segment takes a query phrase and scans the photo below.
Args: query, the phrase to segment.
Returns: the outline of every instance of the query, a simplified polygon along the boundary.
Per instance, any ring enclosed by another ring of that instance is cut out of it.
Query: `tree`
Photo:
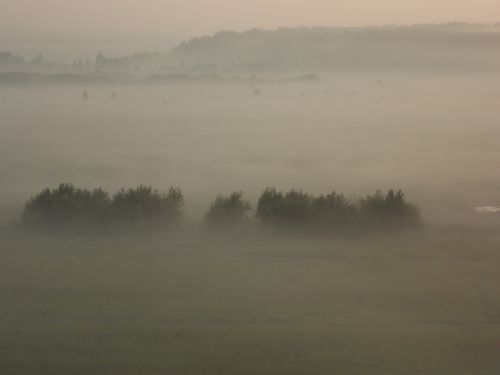
[[[47,188],[40,193],[33,197],[26,203],[23,215],[23,221],[29,225],[48,225],[65,226],[77,223],[80,225],[87,224],[97,225],[104,223],[108,219],[111,202],[108,193],[100,188],[97,188],[92,190],[77,188],[72,184],[68,183],[61,183],[57,188],[51,189]]]
[[[233,192],[226,196],[219,194],[211,205],[206,215],[206,219],[210,226],[233,226],[239,224],[248,219],[248,213],[251,209],[250,203],[244,200],[244,192]]]
[[[401,228],[414,226],[421,223],[420,211],[417,206],[406,201],[405,194],[400,190],[390,189],[385,195],[379,190],[372,195],[368,195],[360,200],[360,208],[363,220],[368,224],[372,226],[383,227],[389,229]]]
[[[178,221],[181,217],[184,200],[182,191],[178,188],[171,187],[167,194],[158,192],[157,190],[153,190],[151,186],[139,185],[138,187],[127,190],[123,189],[117,192],[113,197],[111,208],[113,218],[120,221],[132,223],[159,222],[171,222]]]
[[[273,187],[264,190],[259,199],[256,214],[258,218],[265,222],[296,224],[310,222],[312,217],[312,208],[313,197],[310,195],[299,190],[292,189],[286,193],[278,191]]]
[[[261,194],[257,205],[256,216],[265,222],[276,220],[279,215],[283,199],[283,194],[281,191],[277,191],[274,187],[269,187],[264,190]]]
[[[316,224],[320,226],[325,226],[332,230],[343,229],[350,226],[351,227],[356,224],[358,217],[358,208],[342,194],[339,194],[333,191],[327,195],[321,195],[318,197],[313,199],[312,205],[313,219]]]

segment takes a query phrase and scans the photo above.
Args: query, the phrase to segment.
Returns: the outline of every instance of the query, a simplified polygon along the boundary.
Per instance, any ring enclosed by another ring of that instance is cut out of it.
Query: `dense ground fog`
[[[498,176],[500,127],[500,77],[495,75],[407,74],[364,73],[322,75],[317,83],[281,82],[186,83],[173,85],[24,85],[0,87],[0,374],[378,374],[497,375],[499,370],[500,306],[497,296],[500,285],[499,213],[475,213],[474,207],[500,205]],[[265,228],[253,225],[227,230],[199,225],[216,194],[242,190],[254,208],[260,193],[269,185],[285,191],[294,187],[315,194],[328,194],[333,188],[355,200],[378,189],[401,188],[420,209],[425,226],[410,230],[340,236]],[[55,187],[62,181],[89,188],[100,186],[110,192],[143,184],[165,191],[176,185],[184,192],[186,225],[170,230],[85,233],[30,231],[12,224],[20,221],[25,201],[47,187]]]
[[[4,223],[18,218],[25,200],[43,188],[69,181],[84,187],[100,186],[111,191],[141,183],[163,190],[172,185],[179,186],[185,193],[187,217],[199,220],[216,194],[242,189],[253,203],[265,187],[300,188],[315,193],[327,193],[333,188],[355,198],[377,189],[402,188],[410,199],[418,204],[427,220],[448,223],[492,222],[494,216],[477,215],[472,207],[497,204],[499,191],[495,170],[500,158],[498,150],[499,129],[500,78],[495,75],[398,75],[358,73],[349,75],[325,75],[319,83],[261,83],[208,84],[81,86],[76,85],[1,87],[0,92],[0,176],[0,209]],[[88,93],[88,99],[82,99],[84,90]]]

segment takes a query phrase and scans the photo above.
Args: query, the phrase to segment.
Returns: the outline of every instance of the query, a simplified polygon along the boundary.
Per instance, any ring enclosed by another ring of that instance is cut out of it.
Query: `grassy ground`
[[[2,233],[0,244],[0,374],[429,374],[498,374],[500,370],[500,244],[492,234],[476,231],[440,229],[399,235],[382,235],[356,239],[316,239],[293,237],[233,235],[219,236],[211,234],[166,236],[57,237]]]

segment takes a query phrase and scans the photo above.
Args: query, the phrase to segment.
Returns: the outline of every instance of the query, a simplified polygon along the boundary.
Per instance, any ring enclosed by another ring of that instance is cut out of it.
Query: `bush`
[[[273,188],[267,188],[261,195],[258,202],[256,216],[266,222],[293,224],[304,224],[312,222],[314,214],[314,197],[299,190],[292,189],[288,192],[284,193]]]
[[[274,187],[272,188],[268,188],[261,194],[257,205],[256,216],[265,222],[276,221],[280,216],[283,199],[283,194],[281,191],[277,191]]]
[[[321,195],[317,197],[299,190],[293,189],[286,193],[278,191],[274,188],[267,188],[261,195],[258,202],[257,211],[257,217],[266,222],[272,222],[276,224],[293,225],[309,225],[315,227],[327,227],[333,231],[334,225],[339,227],[344,226],[348,223],[352,224],[355,220],[356,212],[356,207],[341,194],[334,192],[327,195]]]
[[[211,205],[206,215],[206,219],[210,226],[233,226],[243,222],[244,220],[248,218],[248,213],[251,209],[251,205],[243,199],[244,195],[242,192],[234,192],[227,196],[218,195],[215,200]]]
[[[339,194],[333,191],[327,195],[321,195],[318,197],[313,199],[313,219],[316,224],[320,226],[325,226],[331,229],[345,229],[357,224],[358,220],[358,208],[342,194]]]
[[[23,218],[24,225],[51,227],[55,229],[63,229],[69,227],[73,229],[93,227],[94,228],[101,228],[108,225],[129,223],[133,224],[146,223],[151,224],[155,222],[161,223],[177,221],[181,218],[183,203],[183,195],[181,189],[171,187],[167,194],[160,193],[150,187],[141,185],[135,189],[121,190],[110,199],[109,194],[100,188],[92,190],[77,188],[68,183],[64,183],[53,189],[46,189],[26,202]]]
[[[314,207],[313,205],[314,197],[299,190],[292,189],[288,192],[284,193],[273,188],[267,188],[261,195],[258,202],[256,216],[265,222],[292,224],[304,224],[312,222]]]
[[[170,188],[168,193],[161,193],[149,186],[142,185],[126,190],[122,189],[110,199],[109,194],[100,188],[92,190],[77,188],[66,182],[53,189],[45,189],[26,203],[22,221],[27,225],[51,226],[55,229],[65,228],[72,225],[76,228],[99,228],[109,225],[130,225],[155,228],[154,224],[171,224],[180,220],[184,203],[183,192],[177,188]],[[421,223],[420,211],[417,206],[406,201],[405,194],[400,190],[391,189],[384,195],[380,190],[353,203],[334,191],[327,195],[316,196],[294,189],[284,193],[273,188],[266,188],[259,197],[255,216],[265,223],[292,228],[304,228],[329,232],[362,231],[366,229],[402,229],[416,226]],[[243,192],[234,192],[226,196],[218,195],[206,213],[206,221],[211,225],[227,226],[244,223],[252,206],[245,200]]]
[[[278,206],[277,217],[278,220],[292,224],[307,224],[312,222],[313,212],[313,203],[314,197],[299,190],[291,190],[284,194],[282,200]]]
[[[61,226],[65,226],[77,223],[82,224],[99,225],[105,222],[109,216],[111,203],[108,193],[100,188],[92,190],[76,188],[71,184],[67,183],[63,183],[54,189],[46,189],[31,199],[26,203],[23,218],[23,222],[28,225]]]
[[[111,210],[113,219],[123,222],[135,223],[156,222],[174,222],[180,219],[184,202],[183,194],[180,189],[171,187],[167,194],[161,193],[149,186],[140,185],[136,188],[132,188],[127,190],[122,189],[113,196],[113,200],[111,206]]]
[[[343,194],[339,194],[334,191],[327,195],[316,196],[293,189],[286,193],[279,191],[274,188],[267,188],[260,196],[257,207],[256,216],[264,222],[287,226],[298,226],[324,230],[331,232],[359,230],[372,227],[397,228],[414,226],[420,224],[420,213],[416,206],[407,202],[402,191],[389,190],[385,196],[379,191],[362,199],[356,204],[345,198]]]
[[[380,190],[371,195],[368,195],[360,200],[360,208],[362,217],[365,223],[372,226],[390,228],[401,228],[415,226],[421,224],[421,219],[420,212],[417,206],[406,201],[404,193],[400,190],[390,189],[385,196]]]

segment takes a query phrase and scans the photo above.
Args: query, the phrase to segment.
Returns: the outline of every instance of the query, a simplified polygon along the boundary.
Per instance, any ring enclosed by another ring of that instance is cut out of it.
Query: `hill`
[[[244,70],[253,71],[289,69],[294,70],[369,69],[403,69],[475,70],[496,71],[500,66],[500,25],[481,25],[457,23],[436,25],[392,26],[357,28],[318,27],[312,28],[284,28],[270,31],[254,29],[242,32],[228,31],[189,40],[182,43],[168,54],[168,58],[173,66],[208,67],[216,67],[223,70]]]

